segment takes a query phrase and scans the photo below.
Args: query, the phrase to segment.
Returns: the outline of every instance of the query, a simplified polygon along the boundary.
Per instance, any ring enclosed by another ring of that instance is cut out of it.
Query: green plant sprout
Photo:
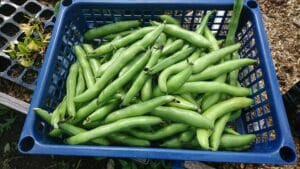
[[[8,115],[7,114],[9,111],[9,109],[1,105],[0,106],[0,119],[3,119],[0,122],[0,138],[3,134],[3,133],[11,129],[11,128],[13,124],[16,120],[16,117],[12,116],[3,118],[5,117],[2,116]]]
[[[19,41],[16,45],[14,42],[10,42],[9,48],[7,50],[3,50],[10,56],[11,59],[17,59],[17,60],[22,66],[27,67],[32,67],[36,61],[37,57],[41,57],[45,54],[46,48],[48,44],[50,39],[51,33],[48,33],[44,28],[43,24],[40,19],[36,18],[30,18],[29,22],[25,24],[20,24],[20,29],[24,32],[25,36],[23,41]]]

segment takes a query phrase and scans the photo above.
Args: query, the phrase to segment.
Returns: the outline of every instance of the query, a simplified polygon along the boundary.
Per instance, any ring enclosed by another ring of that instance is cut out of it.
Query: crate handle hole
[[[253,9],[258,7],[258,5],[256,1],[252,0],[251,0],[247,2],[248,7]]]
[[[280,155],[283,160],[287,162],[292,162],[296,160],[296,154],[293,149],[287,146],[283,146],[285,147],[281,147],[280,151]]]
[[[63,0],[62,3],[62,5],[67,6],[71,5],[72,4],[72,0]]]
[[[21,141],[19,147],[21,151],[26,152],[30,151],[34,146],[34,139],[30,136],[26,136],[28,137],[24,137]]]

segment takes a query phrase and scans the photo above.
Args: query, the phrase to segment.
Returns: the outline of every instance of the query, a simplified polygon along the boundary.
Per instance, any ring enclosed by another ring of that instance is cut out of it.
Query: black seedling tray
[[[37,1],[33,0],[1,0],[0,5],[0,78],[12,81],[12,82],[20,85],[30,90],[34,90],[39,70],[40,69],[42,60],[36,60],[34,66],[30,68],[25,68],[19,64],[16,60],[11,60],[8,55],[3,52],[3,50],[7,49],[10,42],[16,43],[24,38],[24,34],[20,28],[19,24],[25,23],[29,20],[27,16],[40,18],[43,23],[46,29],[51,30],[54,24],[55,19],[53,10],[53,6],[48,6]],[[41,59],[41,56],[36,58]]]

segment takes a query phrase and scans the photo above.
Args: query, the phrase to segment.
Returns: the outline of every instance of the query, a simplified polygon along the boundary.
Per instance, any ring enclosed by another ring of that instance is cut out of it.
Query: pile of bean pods
[[[208,19],[214,12],[209,12],[203,17],[201,22],[194,32],[181,27],[177,20],[167,15],[158,16],[162,22],[151,21],[151,26],[141,27],[141,23],[136,20],[117,22],[88,30],[84,35],[84,40],[88,42],[96,38],[103,38],[105,42],[95,49],[89,44],[74,45],[74,53],[78,61],[71,66],[66,81],[66,96],[56,109],[50,114],[44,110],[39,108],[33,109],[41,118],[52,125],[54,129],[49,134],[54,137],[67,137],[65,143],[70,144],[123,145],[134,146],[148,146],[172,148],[185,148],[194,149],[240,151],[249,149],[255,138],[253,134],[240,134],[233,129],[226,126],[228,122],[236,120],[241,114],[241,109],[248,107],[253,104],[253,100],[246,97],[252,94],[249,88],[241,87],[238,81],[238,72],[240,68],[256,63],[251,59],[240,59],[237,51],[241,45],[234,40],[242,5],[242,0],[237,0],[234,7],[234,12],[230,22],[228,35],[225,41],[218,41],[207,25]]]

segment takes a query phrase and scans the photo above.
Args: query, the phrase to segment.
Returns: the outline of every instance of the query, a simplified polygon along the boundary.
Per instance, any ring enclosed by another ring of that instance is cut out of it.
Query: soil
[[[300,22],[300,0],[259,0],[260,8],[261,8],[265,26],[269,41],[270,47],[278,78],[281,88],[283,94],[287,91],[300,80],[300,25],[296,23]]]
[[[14,146],[11,147],[11,151],[7,153],[2,153],[6,143],[10,143],[11,145],[15,145],[18,140],[20,134],[22,130],[23,124],[26,116],[16,112],[9,112],[5,117],[1,116],[2,120],[12,116],[16,118],[16,120],[10,131],[5,132],[1,137],[0,142],[0,168],[3,169],[42,169],[40,168],[47,169],[62,169],[75,168],[75,164],[77,164],[81,159],[80,167],[76,169],[95,169],[93,168],[101,169],[105,169],[106,160],[95,160],[94,158],[72,157],[55,156],[31,155],[23,155],[17,152],[16,147]]]
[[[28,103],[30,103],[32,95],[33,92],[19,85],[7,80],[0,78],[0,92],[2,92],[19,99],[24,101]]]

